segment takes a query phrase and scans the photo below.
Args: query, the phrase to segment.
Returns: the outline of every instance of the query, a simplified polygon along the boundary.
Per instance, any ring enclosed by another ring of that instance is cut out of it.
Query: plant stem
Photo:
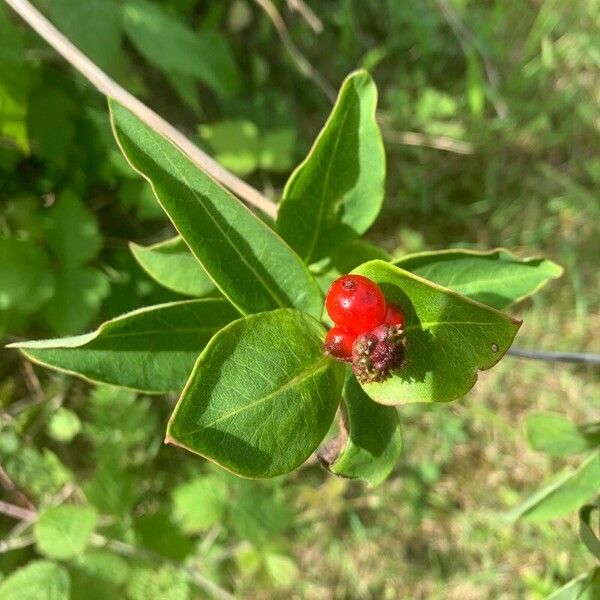
[[[516,357],[530,359],[545,361],[567,362],[600,365],[600,354],[588,353],[546,351],[529,349],[525,349],[513,347],[508,350],[508,354]]]
[[[6,0],[7,4],[16,12],[49,44],[60,54],[99,91],[108,97],[112,98],[128,109],[147,125],[167,138],[177,146],[199,167],[242,199],[274,218],[277,212],[277,206],[257,190],[227,170],[211,157],[202,151],[178,130],[112,79],[84,54],[27,0]]]
[[[35,511],[24,508],[2,501],[0,501],[0,514],[3,514],[7,516],[26,521],[35,521],[37,518],[37,514]]]

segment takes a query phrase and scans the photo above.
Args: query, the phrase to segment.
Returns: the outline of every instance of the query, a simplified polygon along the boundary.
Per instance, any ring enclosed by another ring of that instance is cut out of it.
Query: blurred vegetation
[[[590,367],[521,362],[509,357],[487,374],[466,398],[448,406],[402,408],[406,453],[391,479],[376,490],[326,475],[312,463],[290,477],[266,483],[238,480],[161,442],[173,398],[145,397],[86,384],[30,367],[13,351],[4,351],[0,363],[0,480],[3,501],[43,510],[71,498],[94,505],[102,534],[91,538],[92,550],[63,564],[70,574],[72,598],[193,598],[205,596],[188,576],[192,568],[242,598],[542,598],[594,564],[578,540],[576,516],[540,524],[506,525],[501,515],[573,459],[544,456],[526,448],[522,429],[523,417],[536,408],[558,411],[579,424],[599,419],[599,374]],[[517,309],[524,322],[517,344],[534,348],[600,351],[600,274],[600,2],[432,0],[332,0],[325,3],[309,2],[323,30],[291,8],[301,3],[276,1],[294,42],[321,77],[335,88],[349,71],[362,65],[371,71],[380,89],[380,116],[388,159],[388,189],[384,213],[369,236],[395,255],[426,249],[505,246],[522,255],[543,254],[566,267],[563,279]],[[131,258],[126,241],[149,244],[173,234],[146,186],[126,165],[110,135],[105,100],[1,4],[0,18],[0,339],[76,334],[129,309],[178,297],[152,283]],[[39,0],[38,6],[109,74],[184,131],[227,166],[276,199],[290,171],[306,152],[329,111],[329,99],[312,79],[303,76],[258,2],[230,0]],[[53,550],[31,546],[31,531],[3,515],[0,572],[3,576]]]

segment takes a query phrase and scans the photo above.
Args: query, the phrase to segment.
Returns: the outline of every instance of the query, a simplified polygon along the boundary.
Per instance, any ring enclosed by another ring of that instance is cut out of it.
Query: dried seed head
[[[402,327],[398,325],[388,325],[384,324],[367,333],[358,336],[353,345],[352,358],[353,371],[359,382],[363,383],[382,382],[389,378],[393,372],[399,370],[406,364],[405,357],[406,339]]]

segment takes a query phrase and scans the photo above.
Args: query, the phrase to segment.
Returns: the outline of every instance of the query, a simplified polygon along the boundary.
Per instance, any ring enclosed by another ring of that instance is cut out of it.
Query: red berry
[[[364,276],[356,275],[345,275],[334,281],[329,290],[326,300],[326,308],[329,315],[335,324],[357,334],[363,333],[373,330],[384,322],[386,311],[386,303],[383,293],[375,283]]]
[[[352,351],[353,345],[356,335],[345,330],[338,326],[335,326],[327,332],[324,345],[325,353],[341,360],[350,361],[352,357]]]
[[[388,303],[384,323],[388,325],[398,325],[402,328],[404,328],[405,320],[404,314],[400,308],[395,305]]]

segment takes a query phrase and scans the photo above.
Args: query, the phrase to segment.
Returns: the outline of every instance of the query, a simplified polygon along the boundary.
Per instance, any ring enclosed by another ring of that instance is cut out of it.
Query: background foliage
[[[593,558],[578,540],[576,507],[511,524],[500,515],[518,516],[519,502],[564,468],[573,470],[595,456],[573,457],[540,441],[530,416],[526,430],[534,451],[527,447],[522,424],[530,411],[550,410],[581,426],[598,420],[598,375],[591,368],[519,362],[508,357],[462,400],[450,406],[407,406],[400,411],[407,450],[390,481],[375,489],[325,475],[317,465],[309,465],[284,482],[240,482],[161,444],[173,398],[140,396],[106,387],[92,388],[64,377],[32,370],[15,352],[3,352],[0,364],[2,500],[40,510],[36,527],[20,528],[14,518],[1,517],[0,572],[14,575],[0,585],[0,598],[8,597],[26,581],[54,581],[55,597],[85,598],[92,588],[105,598],[196,598],[204,594],[189,574],[196,571],[242,597],[290,596],[379,598],[396,597],[399,589],[409,598],[541,598],[593,566]],[[283,1],[278,3],[293,38],[321,76],[337,87],[347,72],[363,65],[371,70],[380,90],[379,115],[386,145],[388,180],[382,217],[368,235],[399,260],[404,253],[455,246],[484,249],[503,245],[523,256],[541,253],[566,267],[565,276],[517,310],[525,322],[517,340],[521,346],[598,351],[600,171],[599,102],[600,2],[591,0],[568,4],[539,0],[524,3],[429,0],[419,3],[339,0],[312,4],[324,26],[319,34]],[[130,257],[128,238],[145,246],[173,236],[146,185],[128,168],[111,138],[104,100],[0,5],[0,335],[10,340],[85,332],[106,319],[143,305],[183,299],[156,286]],[[232,169],[269,194],[279,193],[292,167],[304,156],[329,110],[329,99],[311,80],[302,76],[258,4],[244,1],[51,0],[37,4],[95,61]]]

